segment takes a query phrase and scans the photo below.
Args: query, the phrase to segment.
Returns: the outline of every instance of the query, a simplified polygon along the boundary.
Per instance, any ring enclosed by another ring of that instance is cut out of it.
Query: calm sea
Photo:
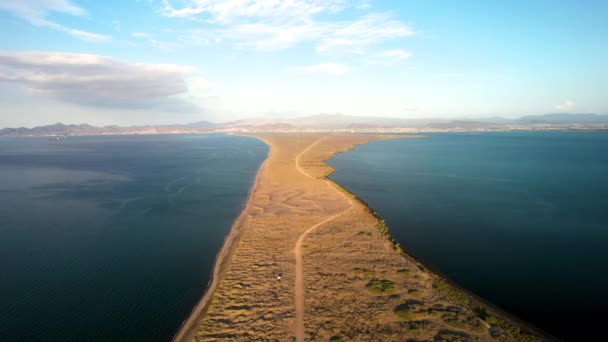
[[[608,132],[514,132],[509,133],[457,134],[432,134],[424,138],[372,142],[335,157],[330,164],[338,170],[331,177],[364,200],[386,220],[393,235],[406,250],[425,263],[439,270],[457,283],[499,306],[561,338],[579,341],[582,336],[605,336],[605,320],[608,316]]]
[[[257,170],[267,153],[266,144],[252,138],[217,135],[157,135],[145,136],[73,137],[66,140],[51,141],[46,138],[0,138],[0,341],[30,340],[41,341],[168,341],[200,298],[208,282],[213,261],[232,223],[243,207]]]

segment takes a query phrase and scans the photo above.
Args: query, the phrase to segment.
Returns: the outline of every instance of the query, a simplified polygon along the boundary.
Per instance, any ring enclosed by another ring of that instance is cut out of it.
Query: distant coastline
[[[285,133],[305,132],[310,133],[410,133],[445,132],[482,132],[505,131],[608,131],[608,115],[586,114],[551,114],[535,116],[524,116],[518,119],[491,118],[487,119],[462,119],[458,120],[444,119],[407,119],[372,117],[361,117],[336,114],[328,114],[288,119],[279,119],[257,118],[224,123],[215,123],[204,121],[187,124],[131,126],[127,127],[115,126],[105,126],[99,127],[86,124],[57,124],[27,128],[23,127],[0,129],[0,136],[51,136],[122,135],[154,134],[230,133],[278,132]]]

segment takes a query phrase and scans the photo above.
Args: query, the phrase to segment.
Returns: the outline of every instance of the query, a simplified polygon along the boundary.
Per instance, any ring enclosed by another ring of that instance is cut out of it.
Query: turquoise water
[[[338,155],[329,162],[338,171],[330,177],[364,200],[386,220],[393,235],[407,251],[471,291],[524,319],[559,337],[569,340],[581,340],[582,334],[603,336],[603,321],[608,315],[608,156],[608,132],[512,132],[473,134],[431,134],[427,138],[380,141],[357,147],[353,151]]]
[[[168,341],[200,298],[208,282],[212,264],[225,236],[244,205],[257,170],[267,153],[266,144],[252,138],[217,135],[158,135],[152,136],[74,137],[60,141],[50,141],[46,138],[0,138],[0,341],[30,340],[41,341]]]

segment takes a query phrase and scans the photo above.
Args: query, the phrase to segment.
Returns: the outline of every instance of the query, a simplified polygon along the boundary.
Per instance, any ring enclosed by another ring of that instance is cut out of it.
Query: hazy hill
[[[81,124],[77,125],[73,124],[67,125],[60,123],[50,125],[27,128],[22,127],[18,128],[7,128],[0,130],[0,136],[57,136],[88,135],[104,135],[127,134],[151,134],[174,133],[186,133],[209,132],[216,124],[205,122],[197,122],[192,124],[182,125],[146,126],[140,126],[122,127],[114,125],[110,126],[97,127],[86,124]]]
[[[595,129],[608,130],[608,115],[559,113],[555,114],[536,115],[524,116],[518,119],[508,119],[497,117],[453,120],[443,119],[414,119],[354,116],[339,114],[323,114],[283,119],[275,116],[269,117],[252,118],[226,123],[214,123],[206,121],[195,122],[190,124],[135,126],[129,127],[111,126],[97,127],[86,124],[74,125],[56,124],[31,128],[7,128],[0,130],[0,136],[41,136],[86,135],[135,134],[192,133],[238,131],[316,131],[331,130],[340,132],[347,131],[365,132],[372,131],[474,131],[537,129]]]
[[[74,125],[66,125],[61,123],[57,123],[52,125],[40,126],[32,128],[26,128],[22,127],[18,128],[8,128],[0,130],[0,135],[70,135],[83,135],[100,134],[103,129],[86,124]]]
[[[604,124],[608,123],[608,115],[588,114],[559,113],[552,113],[554,114],[536,115],[524,116],[519,119],[520,122],[525,123],[540,123],[563,124],[577,124],[600,123]]]

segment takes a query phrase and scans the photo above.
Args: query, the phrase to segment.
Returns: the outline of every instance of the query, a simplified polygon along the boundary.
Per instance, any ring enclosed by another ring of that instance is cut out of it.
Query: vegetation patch
[[[441,279],[438,278],[433,281],[433,287],[439,292],[443,294],[456,302],[466,306],[470,305],[470,299],[460,291],[451,286]]]
[[[390,237],[389,231],[387,226],[385,220],[381,219],[378,221],[377,228],[383,237]]]
[[[371,293],[378,294],[389,294],[394,292],[395,288],[395,283],[389,280],[383,279],[372,279],[367,283],[366,287]]]
[[[416,318],[414,313],[410,311],[409,305],[405,304],[400,304],[394,309],[394,313],[401,319],[405,321],[410,321]]]
[[[420,290],[414,289],[409,289],[408,292],[408,294],[412,296],[417,297],[421,296],[421,294],[422,294]]]
[[[446,312],[442,317],[443,321],[447,324],[453,327],[461,329],[469,329],[477,331],[481,331],[482,327],[478,320],[474,317],[469,317],[466,315],[461,315],[457,313],[453,312]]]
[[[380,233],[381,236],[390,241],[393,245],[393,249],[403,256],[411,258],[405,251],[398,242],[393,239],[390,234],[388,226],[386,224],[385,220],[378,218],[378,223],[377,223],[376,227]],[[414,259],[411,259],[421,271],[424,271],[424,267],[420,263]],[[377,217],[378,217],[376,212],[372,213]]]
[[[466,323],[460,320],[456,317],[447,317],[449,318],[444,318],[444,322],[449,325],[453,327],[461,329],[465,329],[469,327]]]
[[[468,341],[469,339],[467,334],[461,332],[455,331],[445,330],[443,330],[438,332],[434,339],[435,342],[461,342]]]
[[[499,320],[488,312],[486,309],[480,306],[477,306],[474,310],[475,314],[481,319],[491,325],[495,325],[499,323]]]
[[[404,323],[411,334],[415,335],[419,335],[420,334],[427,330],[429,325],[431,324],[431,322],[427,320],[412,320],[408,321],[405,321]]]
[[[449,298],[455,302],[460,304],[472,310],[477,317],[493,327],[494,331],[506,333],[511,336],[516,337],[518,341],[539,341],[540,339],[531,332],[522,330],[517,326],[502,318],[489,312],[486,308],[475,301],[470,299],[465,293],[451,286],[442,279],[438,278],[433,281],[433,286],[436,290]],[[449,320],[452,322],[445,322],[452,325],[459,325],[453,320]]]
[[[324,323],[323,327],[327,330],[331,330],[335,328],[336,326],[336,324],[335,323],[331,321],[328,321]]]

